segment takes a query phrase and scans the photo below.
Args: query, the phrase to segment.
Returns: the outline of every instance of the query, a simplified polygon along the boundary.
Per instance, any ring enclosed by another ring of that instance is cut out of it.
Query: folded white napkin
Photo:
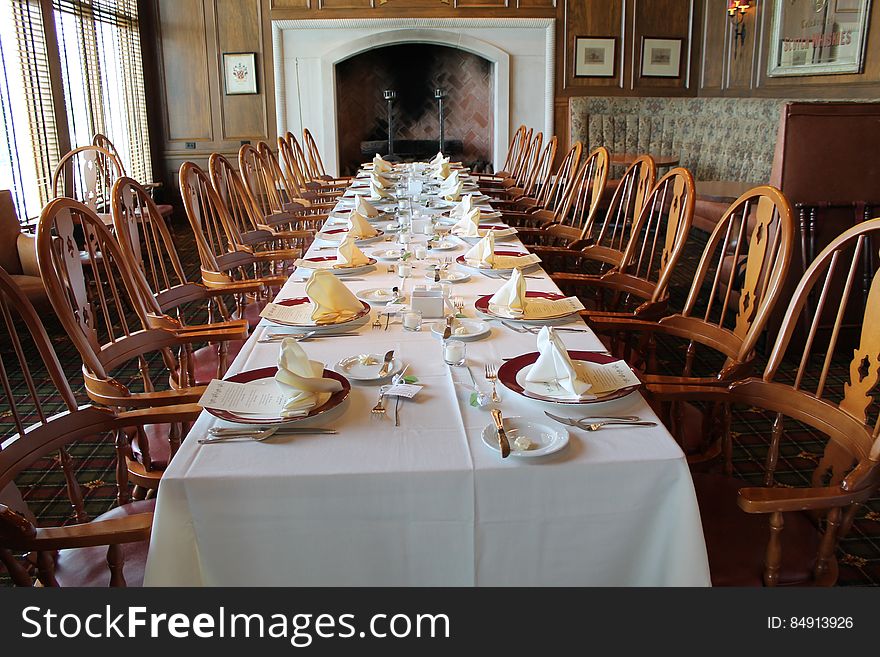
[[[481,211],[477,208],[473,208],[458,221],[451,229],[452,234],[462,237],[477,237],[479,234],[479,225],[481,218]]]
[[[392,170],[392,165],[386,161],[377,153],[374,157],[372,162],[373,164],[373,171],[381,173],[388,172]]]
[[[378,234],[378,230],[369,223],[366,218],[355,210],[349,214],[348,225],[348,237],[356,239],[361,239],[374,237]]]
[[[294,417],[307,414],[309,410],[326,403],[332,393],[342,389],[342,384],[333,378],[323,378],[324,363],[310,360],[300,344],[294,339],[289,338],[282,341],[278,363],[278,371],[275,376],[276,382],[290,388],[291,395],[282,407],[281,417]]]
[[[453,189],[461,182],[460,180],[459,171],[452,171],[439,185],[439,190],[442,192]]]
[[[387,189],[393,186],[392,181],[387,178],[376,172],[372,172],[370,176],[370,182],[378,187],[382,189]]]
[[[515,268],[512,273],[510,280],[501,287],[489,300],[489,308],[492,312],[513,317],[518,317],[525,314],[526,304],[526,282],[519,268]]]
[[[443,151],[438,151],[438,152],[434,157],[434,158],[428,163],[432,165],[436,165],[438,164],[442,161],[444,160],[444,156],[442,152]],[[448,162],[448,158],[445,158],[447,162]]]
[[[440,193],[446,201],[456,201],[460,200],[463,187],[460,181],[455,187],[446,191],[441,191]]]
[[[432,176],[444,180],[451,175],[451,170],[449,165],[448,158],[444,158],[444,160],[442,161],[432,169]]]
[[[539,357],[524,378],[527,383],[542,383],[558,386],[566,396],[579,397],[589,390],[591,385],[580,378],[570,358],[564,345],[551,327],[545,326],[540,331],[537,338],[537,345],[539,352]]]
[[[311,317],[316,324],[344,321],[352,318],[363,309],[363,305],[347,287],[335,276],[329,270],[314,270],[306,284],[305,291],[313,306]]]
[[[358,195],[355,201],[355,210],[362,216],[369,218],[374,218],[379,216],[379,210],[369,203],[364,196]]]
[[[348,236],[338,247],[336,255],[336,267],[357,267],[369,264],[370,259],[355,245],[354,238]]]
[[[374,200],[387,199],[393,199],[394,197],[388,192],[384,189],[378,186],[371,179],[370,186],[370,198]]]
[[[467,194],[462,197],[460,202],[450,211],[450,217],[462,217],[468,213],[473,207],[473,194]]]
[[[477,267],[492,268],[494,261],[494,245],[495,239],[494,232],[491,231],[469,250],[465,253],[464,258],[467,263]]]

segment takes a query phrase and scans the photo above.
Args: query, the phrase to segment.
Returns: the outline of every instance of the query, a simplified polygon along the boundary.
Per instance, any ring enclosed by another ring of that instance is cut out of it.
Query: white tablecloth
[[[339,429],[339,435],[300,436],[273,442],[200,445],[195,440],[220,421],[204,412],[164,475],[159,492],[146,575],[146,585],[447,586],[573,585],[672,586],[709,585],[709,572],[698,508],[687,464],[679,447],[664,428],[612,428],[589,433],[570,427],[571,442],[562,452],[538,459],[501,458],[482,443],[481,430],[492,421],[487,409],[470,407],[467,373],[444,365],[439,340],[427,330],[405,333],[399,323],[378,332],[366,323],[358,336],[302,342],[310,357],[332,365],[349,355],[395,349],[424,388],[414,400],[401,402],[401,427],[393,427],[393,413],[379,420],[368,411],[376,403],[378,387],[353,383],[350,400],[312,423]],[[482,388],[483,365],[535,350],[535,335],[519,334],[493,321],[490,337],[468,344],[468,361]],[[279,344],[257,344],[256,339],[277,327],[261,325],[231,366],[230,373],[276,364]],[[544,410],[573,417],[595,410],[567,410],[517,396],[499,384],[503,414],[545,420]],[[453,293],[465,297],[467,316],[474,316],[473,302],[478,295],[494,292],[503,282],[474,274],[469,281],[453,285]],[[602,405],[595,413],[654,415],[641,397],[636,394]],[[382,263],[362,281],[347,284],[353,290],[400,284]],[[603,346],[592,333],[559,333],[569,349],[600,350]],[[529,290],[558,291],[549,278],[527,279]],[[278,297],[303,296],[304,283],[288,282]],[[407,283],[424,282],[422,268]]]

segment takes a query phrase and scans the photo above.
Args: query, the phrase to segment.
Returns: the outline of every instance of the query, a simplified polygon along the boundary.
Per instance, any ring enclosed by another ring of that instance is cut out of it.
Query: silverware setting
[[[314,331],[303,333],[268,333],[257,341],[259,343],[271,343],[283,341],[284,339],[291,338],[297,341],[303,341],[311,339],[327,338],[332,337],[346,337],[360,335],[356,332],[326,333],[322,333]]]
[[[519,333],[524,333],[537,334],[540,332],[540,328],[535,326],[516,325],[503,320],[499,320],[502,325]],[[579,332],[588,333],[591,331],[587,328],[578,328],[553,326],[554,330],[566,332]]]
[[[595,431],[610,425],[648,427],[657,426],[657,422],[643,420],[637,416],[596,416],[580,418],[568,418],[557,416],[545,411],[545,415],[556,421],[569,426],[573,426],[586,431]]]
[[[337,430],[321,428],[293,428],[272,426],[264,429],[244,429],[228,428],[228,433],[222,428],[213,428],[209,430],[210,438],[199,439],[198,444],[210,444],[232,442],[263,442],[276,435],[319,435],[336,434]],[[221,430],[224,433],[216,433]]]

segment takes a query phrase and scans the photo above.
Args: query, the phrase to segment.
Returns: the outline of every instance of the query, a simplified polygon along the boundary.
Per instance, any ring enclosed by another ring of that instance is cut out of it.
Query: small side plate
[[[558,451],[565,447],[569,441],[569,435],[566,430],[541,422],[532,421],[522,417],[504,417],[503,422],[505,433],[511,446],[510,457],[531,458],[548,455]],[[496,430],[494,424],[489,424],[484,427],[481,437],[485,445],[495,452],[500,452]],[[528,439],[532,444],[528,450],[517,449],[516,440],[521,437]]]
[[[392,365],[387,375],[380,377],[377,376],[383,364],[383,354],[370,353],[372,354],[361,354],[348,357],[341,360],[334,365],[335,370],[350,380],[355,381],[378,381],[387,379],[399,372],[403,364],[401,360],[396,357],[392,359]],[[367,365],[362,362],[365,356],[376,362]]]

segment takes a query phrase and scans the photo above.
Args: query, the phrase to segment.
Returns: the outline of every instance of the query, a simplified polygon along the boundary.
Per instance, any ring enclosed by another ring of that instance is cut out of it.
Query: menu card
[[[240,383],[213,379],[197,403],[202,407],[239,413],[258,414],[280,414],[282,408],[289,397],[289,393],[285,393],[276,385],[267,385],[251,383]]]
[[[312,314],[314,310],[314,306],[311,302],[307,303],[303,303],[295,306],[287,306],[270,302],[261,311],[260,316],[267,319],[295,325],[317,325],[312,319]]]
[[[556,317],[581,311],[584,307],[580,300],[576,297],[572,296],[567,298],[554,300],[537,298],[527,298],[524,316],[525,318],[536,319]]]
[[[336,267],[336,260],[316,261],[311,261],[300,258],[294,262],[294,266],[313,270],[320,269],[331,269]]]
[[[522,256],[508,256],[495,254],[493,260],[493,269],[512,269],[516,267],[523,267],[541,262],[540,257],[535,254],[530,254]]]
[[[577,362],[577,366],[583,374],[583,379],[591,384],[590,394],[606,394],[623,388],[640,385],[641,382],[625,361],[618,360],[605,364],[582,361]]]

